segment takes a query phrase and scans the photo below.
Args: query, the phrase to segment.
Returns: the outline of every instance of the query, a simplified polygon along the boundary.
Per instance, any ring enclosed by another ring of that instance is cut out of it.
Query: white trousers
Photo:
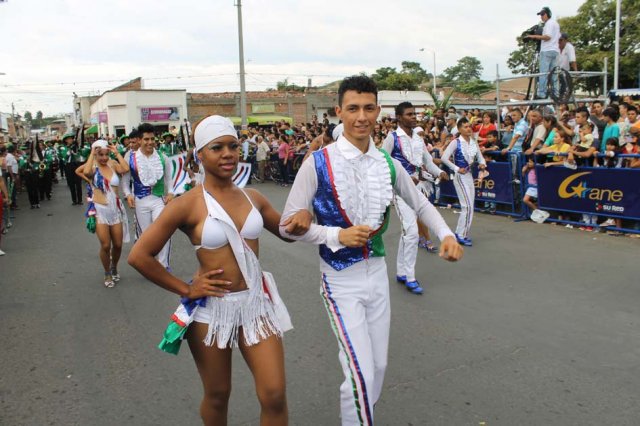
[[[140,199],[136,198],[135,203],[136,229],[136,240],[157,218],[163,210],[165,205],[163,199],[154,195],[150,195]],[[169,267],[171,241],[170,239],[155,257],[165,268]]]
[[[378,257],[362,261],[341,271],[323,269],[322,283],[320,292],[330,319],[330,322],[339,344],[339,357],[345,379],[340,388],[342,425],[372,425],[374,407],[381,394],[387,362],[389,336],[390,314],[389,285],[385,259]]]
[[[402,227],[402,232],[399,243],[397,258],[397,276],[406,276],[407,281],[415,281],[415,267],[418,251],[419,233],[417,223],[417,216],[414,210],[409,206],[399,197],[395,197],[395,205],[397,213],[401,221]]]
[[[457,223],[456,232],[457,235],[463,238],[468,238],[473,217],[474,209],[475,191],[474,182],[472,174],[469,172],[465,174],[455,173],[453,182],[461,208],[461,213]]]

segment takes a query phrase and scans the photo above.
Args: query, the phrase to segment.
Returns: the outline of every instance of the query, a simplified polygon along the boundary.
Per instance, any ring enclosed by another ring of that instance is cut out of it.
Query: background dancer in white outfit
[[[416,185],[420,184],[420,175],[424,162],[425,153],[430,162],[426,163],[430,168],[429,172],[439,176],[442,171],[434,164],[418,131],[416,114],[414,106],[409,102],[402,102],[396,106],[395,112],[398,123],[398,129],[388,134],[383,143],[382,148],[401,164]],[[418,250],[419,237],[417,217],[415,210],[408,205],[402,198],[396,197],[395,202],[396,210],[402,224],[402,232],[399,242],[397,261],[396,280],[406,286],[408,290],[415,294],[423,294],[423,288],[415,276],[415,266]]]
[[[455,175],[453,181],[461,208],[461,213],[457,224],[456,233],[456,237],[459,243],[468,246],[472,246],[472,241],[469,236],[474,210],[475,191],[474,180],[472,174],[471,167],[477,162],[480,170],[484,171],[486,167],[486,163],[475,139],[472,138],[473,131],[469,122],[465,117],[458,121],[457,126],[459,133],[458,138],[450,142],[443,154],[442,161],[449,168],[454,171]],[[453,156],[453,162],[450,160]]]
[[[371,136],[380,108],[377,103],[377,87],[373,80],[365,76],[353,76],[343,80],[338,91],[339,105],[335,110],[344,123],[343,133],[336,142],[314,153],[300,167],[286,204],[283,218],[287,218],[299,211],[313,208],[317,221],[303,237],[290,236],[281,224],[280,231],[283,236],[320,245],[321,294],[340,348],[340,359],[345,379],[340,387],[341,401],[341,420],[343,425],[373,425],[373,410],[381,394],[387,362],[390,317],[389,288],[382,237],[389,218],[389,209],[394,191],[419,213],[420,220],[433,229],[442,241],[440,257],[453,261],[462,258],[462,249],[438,212],[418,190],[408,174],[397,160],[392,160],[386,152],[376,149]]]
[[[130,208],[135,208],[136,230],[137,239],[161,213],[165,205],[173,199],[173,195],[170,191],[172,186],[170,165],[165,156],[157,151],[153,126],[147,123],[143,123],[138,128],[140,147],[135,153],[130,154],[129,161],[130,170],[123,183],[123,190]],[[156,256],[165,268],[169,268],[170,248],[171,244],[170,239]],[[133,182],[133,194],[128,186],[130,178]]]

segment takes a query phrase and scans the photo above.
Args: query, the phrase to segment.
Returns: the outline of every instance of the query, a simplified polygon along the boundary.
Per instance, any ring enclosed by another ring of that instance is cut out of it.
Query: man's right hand
[[[125,198],[127,199],[127,203],[129,207],[129,208],[134,209],[135,207],[135,198],[133,195],[129,195]]]
[[[338,235],[340,243],[345,246],[352,248],[363,247],[366,243],[369,237],[371,230],[370,226],[364,225],[351,226],[353,227],[340,230]]]

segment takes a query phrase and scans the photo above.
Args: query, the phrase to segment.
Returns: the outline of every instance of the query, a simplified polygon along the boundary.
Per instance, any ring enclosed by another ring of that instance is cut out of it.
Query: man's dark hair
[[[594,104],[598,104],[602,106],[603,106],[603,102],[598,100],[596,100],[592,102],[591,105],[592,107]]]
[[[145,133],[151,133],[155,135],[155,130],[154,126],[149,123],[143,123],[139,125],[137,130],[140,136],[141,136]]]
[[[456,107],[451,105],[452,106],[449,106],[447,110],[451,109],[455,112],[457,112],[457,111]]]
[[[629,105],[627,108],[628,111],[635,111],[636,113],[638,112],[638,108],[634,105],[630,104]]]
[[[520,114],[520,116],[524,116],[522,111],[518,108],[514,108],[511,112],[510,110],[511,113],[516,112]]]
[[[603,112],[604,117],[609,117],[612,121],[617,122],[620,116],[619,112],[615,109],[610,107],[607,107]]]
[[[581,107],[576,109],[576,115],[581,113],[585,115],[586,115],[587,119],[588,118],[592,115],[589,113],[589,109],[586,107]]]
[[[341,83],[338,90],[338,104],[342,106],[343,97],[346,92],[350,90],[353,90],[360,94],[361,93],[372,93],[375,97],[377,102],[378,91],[377,86],[374,80],[364,75],[356,75],[345,78]]]
[[[135,138],[135,139],[139,138],[139,134],[138,130],[134,128],[129,134],[129,136],[128,136],[130,139]]]
[[[414,108],[413,104],[411,102],[405,101],[406,102],[402,102],[395,107],[395,113],[396,117],[403,115],[406,109],[413,108]]]
[[[463,125],[469,123],[469,120],[465,117],[463,117],[458,120],[456,125],[459,130],[462,126]]]
[[[499,136],[499,134],[497,130],[496,130],[492,130],[487,133],[487,136],[494,136],[497,140]]]

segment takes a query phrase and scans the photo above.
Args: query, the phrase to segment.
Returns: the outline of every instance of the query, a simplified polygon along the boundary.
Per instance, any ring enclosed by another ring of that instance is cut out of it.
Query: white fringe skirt
[[[279,296],[272,275],[265,271],[263,283],[259,282],[246,290],[230,293],[222,297],[207,297],[205,306],[199,306],[194,313],[193,321],[208,324],[208,329],[204,342],[206,346],[211,346],[215,343],[218,348],[237,348],[241,333],[243,337],[243,343],[248,346],[254,345],[272,335],[282,337],[284,333],[292,328],[291,322],[286,307]]]

